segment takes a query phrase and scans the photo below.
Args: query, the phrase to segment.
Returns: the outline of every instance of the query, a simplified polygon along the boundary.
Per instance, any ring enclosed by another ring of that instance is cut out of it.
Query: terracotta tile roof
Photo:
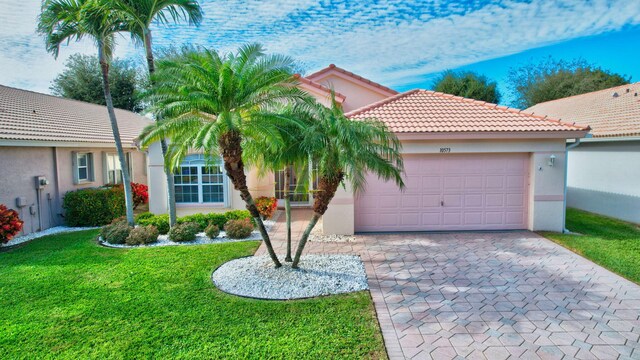
[[[591,134],[595,137],[640,136],[640,81],[632,84],[624,85],[607,89],[537,104],[526,110],[539,114],[545,114],[567,121],[588,124],[592,129]]]
[[[111,127],[106,107],[88,103],[4,86],[0,85],[0,139],[9,140],[97,143],[114,143]],[[126,110],[115,109],[123,145],[129,147],[134,146],[134,140],[145,126],[151,123],[150,119]]]
[[[351,72],[336,66],[335,64],[331,64],[325,68],[315,72],[305,77],[313,81],[318,81],[316,80],[323,77],[321,76],[331,71],[336,71],[360,81],[364,82],[368,84],[391,94],[392,95],[398,94],[397,91],[385,86],[370,80]]]
[[[572,124],[564,123],[503,106],[432,91],[416,89],[391,97],[379,102],[369,105],[346,114],[349,118],[358,119],[374,118],[386,123],[393,132],[398,133],[486,132],[527,132],[550,131],[587,131],[588,127]]]
[[[294,77],[301,83],[315,88],[324,92],[328,94],[330,94],[332,90],[328,87],[316,82],[303,77],[299,74],[295,74]],[[340,100],[340,101],[344,101],[346,98],[346,96],[338,92],[334,91],[336,98]]]

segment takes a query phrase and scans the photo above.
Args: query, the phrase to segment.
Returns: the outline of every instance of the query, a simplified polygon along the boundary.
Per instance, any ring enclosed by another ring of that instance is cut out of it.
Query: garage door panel
[[[429,194],[425,195],[422,195],[422,207],[426,209],[429,208],[438,208],[438,210],[441,206],[440,202],[441,196],[442,195],[438,195]]]
[[[401,208],[409,210],[414,209],[418,210],[421,206],[421,196],[411,196],[403,195],[400,202]]]
[[[483,221],[483,216],[482,212],[466,212],[464,215],[464,219],[465,219],[464,223],[467,225],[482,225]]]
[[[422,187],[419,192],[426,193],[424,192],[431,193],[440,193],[442,188],[441,181],[442,180],[440,176],[422,176]]]
[[[382,182],[372,177],[369,181],[363,195],[356,198],[355,208],[356,214],[356,231],[424,231],[526,229],[527,213],[529,155],[525,153],[519,154],[439,154],[405,155],[405,173],[404,178],[407,189],[402,193],[395,184]]]
[[[485,215],[485,223],[488,225],[500,225],[504,224],[504,213],[502,212],[486,212]]]
[[[467,207],[482,207],[483,205],[483,195],[481,194],[466,194],[464,200],[464,206]]]
[[[485,197],[485,203],[487,207],[500,207],[504,206],[504,194],[486,194]]]
[[[485,188],[488,189],[502,189],[504,186],[504,176],[496,175],[491,175],[486,177],[486,184]]]
[[[461,207],[462,205],[462,195],[460,194],[445,194],[442,196],[443,200],[443,206],[450,207]]]
[[[443,215],[443,225],[446,226],[455,226],[462,225],[462,214],[459,212],[445,212]]]

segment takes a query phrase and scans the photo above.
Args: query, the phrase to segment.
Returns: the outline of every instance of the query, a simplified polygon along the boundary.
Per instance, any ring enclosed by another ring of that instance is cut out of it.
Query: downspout
[[[567,204],[568,182],[568,155],[570,150],[579,146],[581,142],[581,138],[576,138],[574,143],[566,146],[565,152],[564,175],[564,185],[563,208],[563,225],[562,229],[563,229],[562,233],[567,233],[571,232],[566,228],[566,218]]]

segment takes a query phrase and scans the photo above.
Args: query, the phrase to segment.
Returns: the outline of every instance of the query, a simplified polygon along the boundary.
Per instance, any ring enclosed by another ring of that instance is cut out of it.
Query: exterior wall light
[[[555,165],[556,156],[554,155],[552,155],[549,157],[548,164],[550,167],[554,167]]]

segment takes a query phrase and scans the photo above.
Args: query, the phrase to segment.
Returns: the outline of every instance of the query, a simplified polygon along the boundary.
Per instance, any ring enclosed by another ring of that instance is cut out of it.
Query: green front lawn
[[[216,289],[209,278],[214,268],[231,259],[253,254],[260,243],[248,242],[212,245],[150,248],[125,250],[99,247],[95,241],[97,230],[41,238],[21,248],[0,254],[0,359],[31,358],[186,358],[253,358],[258,359],[279,358],[387,358],[369,292],[289,302],[252,300],[228,295]]]
[[[543,233],[544,236],[564,246],[602,266],[625,277],[630,280],[640,284],[640,226],[603,216],[574,209],[567,209],[567,228],[571,231],[583,235],[569,235],[554,233]]]

